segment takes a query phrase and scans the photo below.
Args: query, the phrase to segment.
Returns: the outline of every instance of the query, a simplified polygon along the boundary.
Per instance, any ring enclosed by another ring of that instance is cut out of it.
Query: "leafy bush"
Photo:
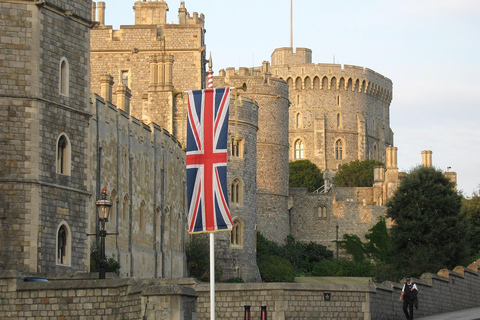
[[[287,260],[279,256],[267,255],[258,260],[257,262],[263,282],[293,282],[295,277],[294,269],[291,263]]]
[[[91,246],[90,253],[90,272],[99,272],[100,266],[99,267],[100,255],[100,247],[95,243]],[[115,273],[119,275],[121,267],[120,263],[112,256],[110,257],[106,257],[106,260],[107,264],[105,270],[107,272],[111,272]]]
[[[332,260],[323,260],[315,264],[312,275],[317,276],[339,276],[362,277],[372,277],[374,265],[367,261],[359,262],[342,259],[338,261]]]
[[[324,259],[328,259],[333,257],[333,252],[327,249],[325,246],[311,242],[307,244],[298,242],[291,236],[287,237],[285,245],[281,246],[274,242],[265,238],[261,233],[257,232],[257,260],[261,260],[263,257],[270,256],[277,256],[289,261],[292,265],[297,276],[312,272],[314,264]]]
[[[342,165],[340,170],[333,179],[334,184],[339,187],[372,187],[374,182],[374,168],[377,166],[383,166],[383,163],[375,160],[365,160],[363,161],[355,160],[351,162],[343,165]]]
[[[343,270],[341,268],[340,264],[335,261],[331,260],[322,260],[314,265],[312,275],[315,276],[340,276],[343,274]]]

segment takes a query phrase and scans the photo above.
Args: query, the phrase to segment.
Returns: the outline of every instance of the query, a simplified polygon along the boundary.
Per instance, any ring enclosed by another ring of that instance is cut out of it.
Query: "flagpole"
[[[210,314],[210,318],[211,320],[215,320],[215,271],[214,250],[214,232],[210,233],[210,310],[211,310]]]

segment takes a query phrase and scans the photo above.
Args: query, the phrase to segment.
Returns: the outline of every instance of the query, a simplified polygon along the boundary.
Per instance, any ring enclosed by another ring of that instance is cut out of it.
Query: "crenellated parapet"
[[[190,15],[185,7],[185,2],[181,1],[180,7],[178,11],[178,24],[181,25],[197,25],[202,27],[203,29],[205,21],[205,17],[204,14],[200,14],[200,15],[196,12],[193,13],[193,16],[190,16]]]
[[[362,93],[373,96],[385,102],[390,103],[392,99],[392,91],[393,85],[390,79],[370,69],[358,66],[351,65],[329,64],[323,63],[315,64],[311,63],[311,50],[304,48],[297,48],[297,52],[293,52],[292,48],[280,48],[275,50],[272,56],[272,70],[273,76],[282,78],[288,82],[290,89],[301,90],[310,89],[317,90],[348,91]]]

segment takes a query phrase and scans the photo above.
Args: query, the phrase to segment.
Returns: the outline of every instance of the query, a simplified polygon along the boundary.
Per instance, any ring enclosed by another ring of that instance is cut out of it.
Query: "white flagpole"
[[[210,318],[211,320],[215,320],[215,271],[214,252],[214,232],[210,233],[210,301],[210,307],[211,311],[210,314]]]

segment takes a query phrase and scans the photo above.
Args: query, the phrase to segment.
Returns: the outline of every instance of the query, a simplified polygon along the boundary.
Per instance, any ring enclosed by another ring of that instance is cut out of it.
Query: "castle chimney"
[[[265,73],[270,73],[270,63],[267,61],[263,61],[262,66],[262,72]]]
[[[113,77],[109,74],[106,73],[100,77],[100,86],[101,84],[100,96],[107,102],[112,102],[112,87],[114,83],[113,81]]]
[[[96,18],[96,2],[92,1],[92,9],[91,13],[92,17],[91,18],[92,21],[97,21]]]
[[[130,107],[131,91],[126,85],[120,84],[117,89],[116,91],[117,99],[117,108],[118,108],[124,111],[128,114],[130,114]]]
[[[397,168],[397,154],[398,148],[390,146],[386,148],[386,168]]]
[[[180,7],[178,11],[178,23],[181,24],[187,24],[187,11],[185,7],[185,3],[183,0],[180,4]]]
[[[432,167],[432,151],[428,150],[423,150],[422,153],[422,166],[427,167]]]
[[[105,2],[101,1],[102,2],[98,2],[98,18],[97,18],[100,25],[104,25],[105,23],[105,11],[106,7]]]

